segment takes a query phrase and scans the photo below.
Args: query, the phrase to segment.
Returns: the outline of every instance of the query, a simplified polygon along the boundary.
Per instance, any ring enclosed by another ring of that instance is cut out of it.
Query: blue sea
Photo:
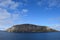
[[[60,40],[60,32],[52,32],[40,33],[18,33],[6,32],[0,32],[0,40]]]

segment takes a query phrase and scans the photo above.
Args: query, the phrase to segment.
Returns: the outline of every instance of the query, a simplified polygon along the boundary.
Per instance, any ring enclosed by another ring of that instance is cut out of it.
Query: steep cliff
[[[6,30],[9,32],[55,32],[58,31],[51,28],[45,26],[41,26],[30,24],[23,24],[19,25],[15,25],[12,27]]]

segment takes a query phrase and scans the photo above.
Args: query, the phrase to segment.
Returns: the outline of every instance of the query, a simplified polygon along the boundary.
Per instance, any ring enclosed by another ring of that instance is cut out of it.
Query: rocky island
[[[15,25],[10,28],[7,29],[8,32],[57,32],[57,30],[50,28],[46,26],[42,26],[31,24],[21,24],[19,25]]]

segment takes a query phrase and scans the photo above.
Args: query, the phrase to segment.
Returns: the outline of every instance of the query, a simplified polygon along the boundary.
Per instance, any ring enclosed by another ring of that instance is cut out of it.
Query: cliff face
[[[49,28],[45,26],[41,26],[29,24],[23,24],[19,25],[16,25],[6,30],[9,32],[56,32],[56,30]]]

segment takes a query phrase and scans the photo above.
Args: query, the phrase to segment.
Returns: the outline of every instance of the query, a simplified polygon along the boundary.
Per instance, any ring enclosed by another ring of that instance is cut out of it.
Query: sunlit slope
[[[56,32],[57,30],[50,28],[46,26],[42,26],[30,24],[22,24],[20,25],[15,25],[8,29],[6,30],[9,32]]]

